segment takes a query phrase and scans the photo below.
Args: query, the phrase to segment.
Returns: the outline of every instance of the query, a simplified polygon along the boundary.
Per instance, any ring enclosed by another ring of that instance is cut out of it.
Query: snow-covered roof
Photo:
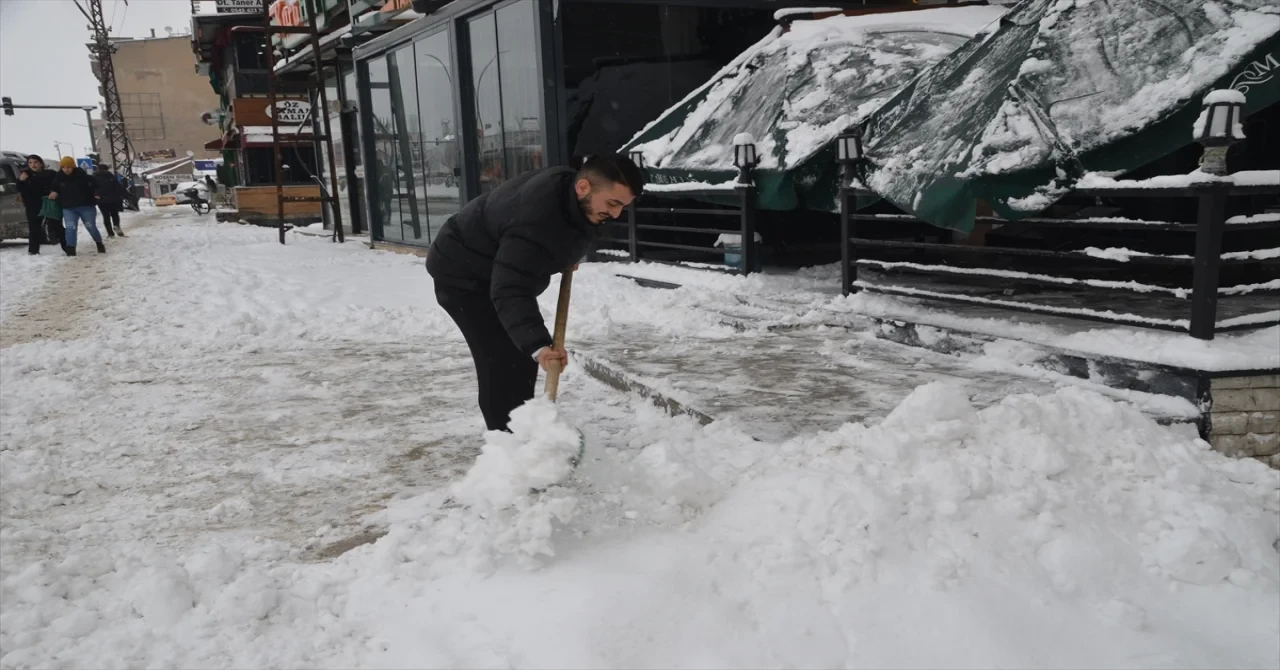
[[[629,144],[630,149],[643,151],[646,166],[657,169],[732,170],[732,137],[745,131],[756,137],[761,169],[789,170],[797,166],[884,103],[928,65],[943,58],[1002,16],[1005,9],[987,6],[969,6],[796,20],[787,31],[779,28],[739,56],[729,66],[645,128]],[[670,124],[675,127],[655,137],[656,128]]]
[[[1152,158],[1192,142],[1194,113],[1206,93],[1225,79],[1260,106],[1275,98],[1276,86],[1244,75],[1262,66],[1249,63],[1266,43],[1280,44],[1280,8],[1274,0],[1233,0],[1223,3],[1195,0],[1080,2],[1073,0],[1027,0],[1015,6],[994,33],[969,43],[922,74],[905,93],[875,112],[866,123],[867,186],[894,204],[935,225],[965,230],[972,226],[973,202],[982,197],[1001,215],[1013,217],[1039,211],[1069,191],[1053,180],[1054,169],[1068,164],[1076,169],[1136,169]],[[1146,133],[1185,111],[1191,118],[1176,136],[1162,130]]]

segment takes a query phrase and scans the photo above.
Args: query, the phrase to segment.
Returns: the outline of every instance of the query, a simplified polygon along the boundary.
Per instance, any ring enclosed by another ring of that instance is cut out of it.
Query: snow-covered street
[[[1013,378],[1003,397],[958,381],[916,387],[882,420],[815,427],[768,407],[704,426],[603,385],[571,366],[562,383],[561,414],[586,434],[587,458],[571,480],[496,511],[457,505],[449,490],[485,444],[471,361],[457,328],[436,304],[421,259],[295,233],[283,247],[271,229],[216,223],[185,210],[125,215],[127,238],[108,241],[108,254],[26,256],[23,246],[0,247],[0,666],[7,668],[228,667],[467,668],[994,667],[1278,668],[1280,659],[1280,473],[1255,461],[1223,458],[1184,426],[1161,426],[1150,415],[1090,388]],[[568,343],[614,357],[636,352],[713,351],[740,336],[712,309],[718,278],[666,292],[643,288],[603,264],[584,264],[576,277]],[[804,277],[743,280],[784,293]],[[720,369],[715,377],[749,397],[746,381]],[[838,355],[857,355],[860,339],[833,346]],[[827,375],[858,375],[819,360]],[[554,313],[555,291],[546,292],[542,311]],[[752,420],[784,427],[756,432]]]

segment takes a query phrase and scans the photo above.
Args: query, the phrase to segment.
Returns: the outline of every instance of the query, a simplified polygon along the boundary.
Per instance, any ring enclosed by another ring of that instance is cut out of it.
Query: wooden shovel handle
[[[553,335],[553,348],[564,351],[564,343],[569,307],[573,271],[570,267],[563,272],[558,299]],[[557,397],[559,380],[562,368],[559,362],[553,362],[548,368],[546,380],[546,395],[554,402]]]

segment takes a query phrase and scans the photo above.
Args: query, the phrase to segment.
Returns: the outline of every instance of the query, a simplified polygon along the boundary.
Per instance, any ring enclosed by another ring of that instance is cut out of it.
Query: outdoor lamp
[[[1212,91],[1204,97],[1202,111],[1196,122],[1194,130],[1195,138],[1204,148],[1201,164],[1201,171],[1212,174],[1226,174],[1226,157],[1228,149],[1233,145],[1245,139],[1242,126],[1243,110],[1245,95],[1238,91],[1230,89]]]
[[[753,136],[749,133],[740,133],[734,137],[734,166],[742,170],[747,170],[754,167],[758,162],[757,151]]]
[[[748,133],[740,133],[734,137],[734,166],[739,169],[738,183],[743,184],[750,184],[752,171],[759,162],[756,147],[753,136]]]
[[[836,143],[837,155],[837,163],[841,166],[842,180],[844,184],[841,188],[850,186],[857,176],[858,169],[862,164],[864,157],[862,137],[860,130],[855,129],[855,131],[843,133],[837,137]]]
[[[845,165],[858,162],[863,158],[863,149],[861,133],[851,132],[842,134],[837,139],[837,160],[840,164]]]

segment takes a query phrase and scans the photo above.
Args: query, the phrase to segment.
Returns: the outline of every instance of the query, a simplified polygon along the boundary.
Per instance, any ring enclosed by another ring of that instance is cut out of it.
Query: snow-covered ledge
[[[733,180],[720,183],[713,183],[697,181],[668,184],[645,184],[644,192],[655,193],[671,193],[701,191],[719,191],[732,192],[747,186]]]
[[[1226,175],[1215,175],[1198,169],[1187,174],[1175,175],[1163,175],[1141,180],[1131,180],[1117,179],[1112,176],[1100,173],[1087,173],[1075,184],[1075,188],[1095,190],[1110,189],[1153,189],[1184,188],[1199,184],[1212,183],[1228,183],[1237,186],[1280,186],[1280,169],[1266,170],[1241,171]]]

